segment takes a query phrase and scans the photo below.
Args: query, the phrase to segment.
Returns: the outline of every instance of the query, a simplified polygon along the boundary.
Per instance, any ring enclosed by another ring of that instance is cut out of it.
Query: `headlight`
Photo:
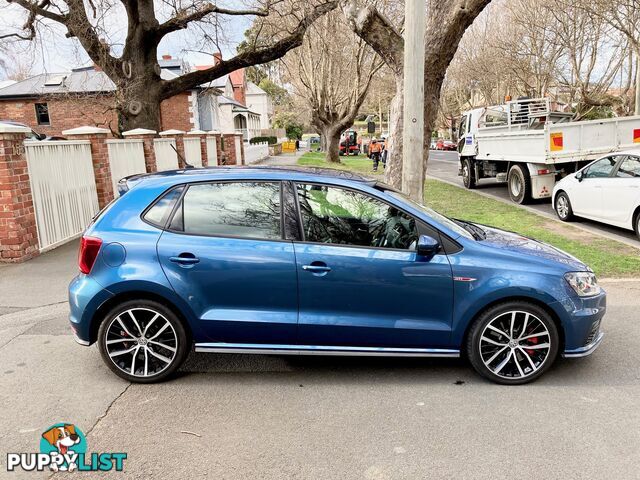
[[[595,274],[590,272],[568,272],[563,276],[579,297],[588,297],[597,295],[602,291],[597,282]]]

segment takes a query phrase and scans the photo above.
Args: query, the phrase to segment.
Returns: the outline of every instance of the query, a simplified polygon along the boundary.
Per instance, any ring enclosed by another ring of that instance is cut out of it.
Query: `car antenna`
[[[191,169],[195,168],[195,167],[187,162],[185,158],[181,155],[173,144],[174,143],[170,143],[170,145],[176,153],[179,159],[182,160],[183,164],[185,165],[185,169],[191,168]]]

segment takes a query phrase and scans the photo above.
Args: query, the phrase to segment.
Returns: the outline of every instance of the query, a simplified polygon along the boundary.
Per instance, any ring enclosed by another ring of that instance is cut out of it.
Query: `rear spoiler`
[[[117,186],[117,190],[118,196],[123,196],[127,192],[133,188],[143,180],[148,174],[135,174],[123,178],[118,181]]]

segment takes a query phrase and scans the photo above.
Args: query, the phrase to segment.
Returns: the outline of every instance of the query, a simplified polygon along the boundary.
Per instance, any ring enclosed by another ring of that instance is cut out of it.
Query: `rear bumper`
[[[69,286],[69,305],[70,309],[69,318],[76,342],[82,345],[89,346],[93,341],[91,333],[92,321],[95,314],[100,305],[113,296],[110,292],[105,289],[88,275],[80,274],[72,280]]]
[[[565,350],[562,355],[563,357],[568,358],[576,358],[588,356],[590,355],[598,348],[602,341],[604,336],[604,332],[599,332],[595,339],[589,344],[579,348],[571,350]]]

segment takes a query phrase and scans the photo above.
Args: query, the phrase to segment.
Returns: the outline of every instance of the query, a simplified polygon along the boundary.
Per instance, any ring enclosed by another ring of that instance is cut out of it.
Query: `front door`
[[[570,197],[573,210],[576,215],[597,219],[602,217],[603,213],[603,188],[607,183],[611,176],[617,161],[617,156],[608,156],[593,163],[588,167],[582,171],[582,180],[575,183],[570,193]]]
[[[299,283],[299,343],[307,345],[424,348],[449,346],[453,301],[453,290],[451,269],[446,254],[437,255],[429,261],[416,256],[415,248],[421,226],[411,216],[368,194],[338,187],[312,184],[298,184],[297,189],[303,229],[303,241],[295,242],[295,249]]]
[[[231,343],[294,343],[296,334],[297,314],[297,279],[293,243],[283,240],[281,229],[280,182],[219,182],[189,185],[171,221],[169,229],[162,234],[157,246],[160,262],[173,288],[190,306],[211,341]]]
[[[603,208],[606,219],[612,223],[622,226],[628,227],[632,226],[634,209],[640,198],[640,158],[632,155],[619,156],[620,160],[614,174],[603,187]]]

